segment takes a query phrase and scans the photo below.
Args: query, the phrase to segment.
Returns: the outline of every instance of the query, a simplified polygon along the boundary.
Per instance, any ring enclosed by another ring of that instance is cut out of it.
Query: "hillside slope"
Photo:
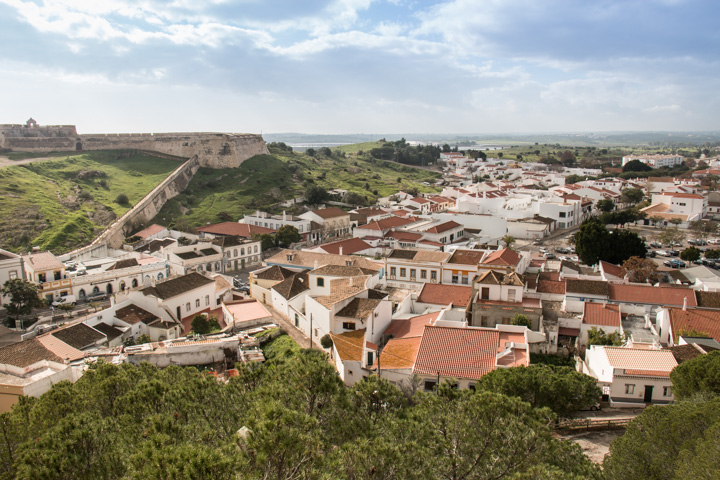
[[[321,155],[315,157],[271,147],[271,155],[260,155],[245,161],[239,168],[218,170],[202,168],[197,173],[184,193],[170,200],[152,222],[167,225],[180,220],[184,226],[198,226],[228,220],[236,221],[245,214],[256,210],[273,211],[283,210],[276,205],[282,201],[303,195],[309,186],[318,185],[328,189],[343,189],[364,195],[369,203],[381,196],[391,195],[399,190],[416,188],[421,192],[439,191],[434,187],[425,185],[421,182],[431,182],[440,177],[438,173],[391,162],[370,160],[363,156],[344,158],[335,152],[330,157]]]
[[[60,254],[89,242],[117,217],[125,212],[180,165],[179,161],[171,160],[134,152],[114,151],[96,151],[74,155],[70,154],[61,159],[23,165],[0,168],[0,247],[13,251],[26,251],[35,246]],[[120,205],[115,201],[121,193],[128,197],[128,204]]]

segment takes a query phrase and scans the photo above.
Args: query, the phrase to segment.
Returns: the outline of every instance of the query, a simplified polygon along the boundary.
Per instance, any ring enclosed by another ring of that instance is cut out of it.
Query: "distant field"
[[[399,190],[416,187],[420,192],[431,192],[440,191],[435,187],[422,185],[422,182],[433,182],[440,176],[436,173],[386,161],[373,162],[354,157],[349,159],[320,157],[314,158],[294,152],[274,151],[272,155],[256,156],[244,162],[239,168],[219,170],[201,168],[195,176],[184,193],[170,200],[152,222],[166,225],[182,217],[191,226],[200,226],[221,221],[226,217],[236,221],[245,214],[257,210],[281,211],[280,207],[274,206],[280,201],[303,195],[309,185],[319,185],[329,190],[339,188],[359,193],[374,201],[377,197],[391,195]]]
[[[0,247],[13,251],[27,250],[34,245],[60,254],[91,241],[105,226],[139,200],[180,165],[177,161],[169,160],[142,154],[118,151],[98,151],[81,153],[75,155],[61,154],[62,159],[8,167],[0,169]],[[121,192],[128,196],[129,205],[119,205],[114,201]]]

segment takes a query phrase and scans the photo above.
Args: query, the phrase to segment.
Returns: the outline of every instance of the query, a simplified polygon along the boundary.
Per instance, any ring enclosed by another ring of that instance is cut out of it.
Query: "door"
[[[177,318],[179,322],[181,319],[181,308],[182,307],[178,306],[176,312]]]
[[[652,402],[652,398],[653,386],[647,386],[646,384],[645,388],[644,397],[644,402],[646,403],[650,403]]]
[[[489,299],[489,294],[490,290],[489,287],[482,287],[481,292],[481,299],[485,300]]]

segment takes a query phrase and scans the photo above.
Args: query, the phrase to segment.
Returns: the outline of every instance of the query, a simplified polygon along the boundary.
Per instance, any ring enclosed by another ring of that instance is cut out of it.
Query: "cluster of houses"
[[[588,267],[565,259],[551,260],[507,247],[501,238],[543,239],[556,230],[574,227],[596,212],[597,201],[608,200],[623,208],[623,188],[642,188],[651,200],[646,222],[668,222],[679,218],[681,226],[712,213],[714,198],[702,191],[698,178],[592,179],[565,185],[565,175],[598,175],[586,168],[547,173],[493,159],[481,163],[458,154],[443,154],[451,174],[467,180],[446,186],[440,194],[417,196],[400,191],[370,207],[346,211],[337,207],[313,209],[299,215],[273,215],[258,211],[237,221],[205,225],[193,235],[153,225],[133,235],[120,251],[103,247],[56,256],[49,252],[33,251],[23,256],[0,250],[0,284],[18,277],[37,283],[40,296],[50,303],[71,297],[80,303],[109,298],[110,306],[64,325],[42,325],[24,334],[22,342],[0,347],[0,410],[6,410],[22,395],[38,395],[60,380],[77,380],[89,361],[150,362],[156,365],[202,365],[261,359],[257,344],[247,331],[281,320],[307,337],[309,344],[326,350],[347,386],[375,373],[406,389],[432,391],[441,382],[452,379],[459,388],[473,388],[480,377],[496,369],[530,365],[532,353],[558,354],[576,358],[578,369],[599,380],[605,400],[615,407],[670,403],[673,399],[669,374],[677,364],[720,347],[720,280],[713,270],[701,266],[674,273],[656,285],[631,283],[622,267],[604,262]],[[303,240],[295,247],[265,257],[258,237],[286,226],[295,227]],[[192,336],[192,321],[198,314],[217,319],[220,332],[208,337]],[[247,296],[235,289],[229,271],[250,270]],[[598,333],[616,334],[616,346],[593,344]],[[467,181],[468,173],[494,176],[488,182]],[[646,159],[653,166],[662,166],[660,159]]]

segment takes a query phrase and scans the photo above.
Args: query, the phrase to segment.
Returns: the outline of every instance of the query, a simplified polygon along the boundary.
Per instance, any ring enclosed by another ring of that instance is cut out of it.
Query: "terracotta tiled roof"
[[[157,316],[133,304],[128,305],[115,311],[115,317],[131,325],[141,322],[147,325],[158,319]]]
[[[301,272],[289,277],[272,287],[272,290],[274,290],[284,298],[289,300],[295,297],[301,293],[309,289],[308,275],[307,272]]]
[[[414,369],[414,373],[428,375],[439,375],[446,377],[477,379],[494,370],[496,366],[496,357],[499,341],[499,332],[495,330],[426,326],[418,352]]]
[[[537,287],[537,292],[541,293],[554,294],[558,294],[565,295],[565,282],[561,281],[543,280],[539,280]]]
[[[720,309],[720,292],[716,292],[700,291],[699,290],[694,293],[696,294],[697,306],[707,308],[711,308]]]
[[[0,364],[4,364],[22,368],[26,367],[43,360],[51,361],[64,364],[64,360],[56,355],[45,347],[38,339],[31,339],[0,347]]]
[[[265,280],[280,281],[284,280],[289,277],[298,273],[289,269],[275,265],[270,267],[269,267],[262,271],[253,275],[255,278]]]
[[[358,229],[383,231],[408,225],[416,222],[417,218],[413,216],[403,217],[395,216],[379,220],[363,225],[358,226]]]
[[[412,369],[415,363],[422,338],[419,336],[408,338],[397,338],[389,340],[381,352],[380,357],[372,367],[377,368],[379,361],[380,370],[403,369]]]
[[[343,216],[349,216],[349,213],[337,207],[328,207],[330,208],[312,210],[314,211],[311,212],[324,219],[336,218]]]
[[[337,334],[330,333],[331,338],[333,341],[334,347],[338,353],[339,358],[343,361],[362,361],[362,357],[364,349],[366,328],[354,331]]]
[[[259,226],[236,222],[224,222],[216,224],[198,228],[198,232],[213,234],[218,235],[238,236],[246,238],[250,238],[254,235],[261,235],[267,233],[274,233],[275,230]]]
[[[575,293],[592,295],[607,296],[609,295],[609,287],[607,282],[603,281],[567,279],[566,282],[566,293]]]
[[[623,278],[624,274],[624,270],[622,267],[600,260],[600,266],[605,273],[619,278]]]
[[[511,249],[505,248],[494,252],[489,255],[482,263],[486,265],[496,265],[517,266],[521,258],[519,254]]]
[[[140,238],[145,239],[162,231],[166,229],[166,227],[156,224],[154,224],[134,234],[136,236]]]
[[[697,308],[689,308],[685,310],[681,308],[668,307],[672,332],[674,337],[674,341],[677,342],[678,338],[682,331],[695,331],[703,333],[720,342],[720,311]]]
[[[337,312],[335,316],[359,319],[365,319],[370,315],[371,315],[381,302],[381,300],[362,298],[354,298],[350,303]]]
[[[664,192],[659,194],[665,196],[670,196],[674,198],[699,199],[701,199],[705,198],[701,195],[695,194],[682,193],[670,192]]]
[[[108,338],[102,333],[83,323],[79,323],[68,327],[53,331],[51,335],[74,348],[81,350],[95,345],[97,341],[106,340]]]
[[[649,372],[655,373],[664,372],[669,374],[676,365],[677,367],[677,362],[671,352],[667,350],[653,350],[606,346],[604,349],[610,365],[614,368],[621,368],[626,370],[626,374],[635,375],[645,375]],[[645,373],[631,373],[627,371],[639,371]]]
[[[336,265],[325,265],[308,272],[314,275],[321,275],[345,277],[369,275],[371,276],[377,273],[377,271],[354,266]]]
[[[440,311],[414,317],[407,319],[398,319],[392,320],[383,334],[393,336],[393,338],[406,338],[423,336],[422,334],[426,325],[431,325],[437,318],[440,314]]]
[[[286,265],[309,268],[314,268],[326,265],[347,265],[348,263],[352,266],[365,268],[377,271],[381,268],[379,264],[365,258],[359,256],[343,255],[337,255],[326,253],[311,252],[290,250],[286,249],[265,260],[266,264],[271,265],[275,264]]]
[[[525,284],[519,275],[515,272],[508,274],[499,273],[493,270],[489,270],[479,275],[475,281],[475,283],[483,284],[500,285],[525,286]]]
[[[687,298],[687,306],[696,306],[695,292],[691,289],[683,287],[660,287],[631,284],[609,284],[609,298],[614,301],[629,303],[682,306]]]
[[[423,235],[419,233],[412,232],[398,231],[393,230],[386,234],[386,238],[392,238],[399,241],[408,241],[415,242],[421,239]]]
[[[23,256],[23,261],[31,266],[32,270],[36,271],[59,270],[64,268],[63,263],[58,260],[50,251],[33,253]]]
[[[588,302],[584,303],[583,323],[589,325],[620,327],[621,325],[621,319],[619,306],[614,304]]]
[[[316,297],[315,300],[322,305],[329,309],[334,305],[340,302],[356,295],[366,290],[366,282],[369,277],[367,276],[358,276],[360,277],[339,278],[331,279],[330,284],[331,293],[329,295]]]
[[[482,258],[485,254],[483,250],[456,250],[449,259],[447,263],[452,264],[477,265],[481,262]]]
[[[416,302],[439,305],[447,305],[452,303],[452,307],[460,307],[465,308],[469,305],[472,298],[472,287],[466,286],[452,285],[434,284],[426,283],[423,287]]]
[[[136,258],[130,258],[126,259],[120,260],[107,269],[110,270],[115,270],[133,267],[139,265]]]
[[[454,221],[448,221],[441,224],[432,227],[424,231],[428,233],[438,234],[463,226],[458,223]]]
[[[340,250],[342,247],[342,255],[349,255],[372,248],[369,244],[360,238],[354,238],[321,245],[320,246],[325,252],[333,254],[340,254]]]
[[[667,348],[673,355],[678,363],[679,364],[685,361],[690,360],[706,353],[696,346],[696,344],[684,344]]]
[[[427,199],[419,197],[415,197],[411,199],[408,200],[415,203],[422,204],[430,203]]]
[[[206,277],[199,273],[195,272],[181,276],[172,278],[158,283],[153,287],[146,287],[140,290],[146,295],[150,295],[162,299],[168,299],[188,292],[214,282],[214,280]]]

